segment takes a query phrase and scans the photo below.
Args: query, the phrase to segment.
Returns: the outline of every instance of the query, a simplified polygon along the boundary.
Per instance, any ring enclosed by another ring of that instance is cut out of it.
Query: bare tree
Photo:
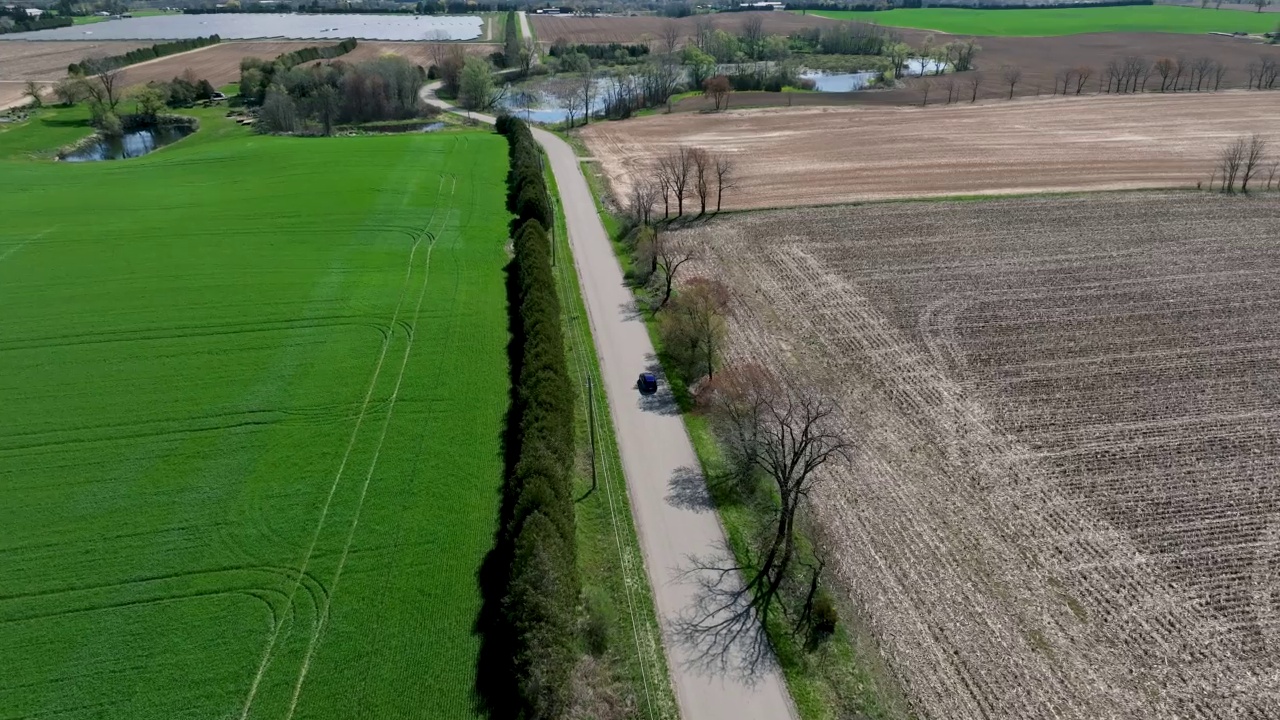
[[[695,44],[701,50],[705,50],[708,43],[714,31],[714,24],[709,14],[701,14],[696,17],[694,24],[695,26]]]
[[[1181,79],[1189,72],[1190,64],[1184,56],[1178,56],[1174,62],[1172,83],[1174,92],[1178,92],[1181,88]]]
[[[978,71],[974,71],[969,76],[968,80],[971,92],[971,103],[976,102],[976,98],[983,81],[983,77],[982,73]]]
[[[958,89],[957,85],[957,81],[954,75],[948,75],[945,79],[941,81],[942,87],[947,91],[947,97],[946,104],[951,104],[955,98]]]
[[[632,184],[629,202],[629,211],[635,223],[645,226],[651,224],[653,210],[660,190],[657,182],[646,179],[639,179]]]
[[[1021,80],[1022,72],[1021,68],[1005,65],[1002,69],[1002,76],[1004,81],[1009,87],[1008,99],[1012,99],[1016,84]]]
[[[678,273],[683,266],[696,257],[695,249],[692,244],[672,239],[671,233],[663,232],[657,235],[654,240],[654,256],[656,263],[656,269],[661,273],[662,297],[653,310],[655,314],[663,309],[670,300]]]
[[[1192,66],[1192,71],[1195,82],[1195,88],[1196,92],[1200,92],[1202,88],[1214,66],[1214,61],[1208,57],[1201,56],[1193,61]]]
[[[1154,64],[1154,69],[1161,79],[1160,92],[1167,92],[1169,85],[1169,78],[1173,72],[1175,63],[1171,58],[1159,58]]]
[[[575,82],[566,78],[554,81],[548,85],[545,91],[547,96],[553,100],[558,107],[563,108],[566,114],[566,124],[571,128],[575,126],[577,114],[579,88]]]
[[[1238,138],[1222,149],[1219,154],[1218,168],[1217,172],[1222,175],[1222,191],[1226,193],[1235,193],[1235,181],[1238,175],[1247,151],[1246,141],[1242,138]]]
[[[1272,162],[1268,167],[1266,190],[1270,190],[1272,188],[1272,184],[1276,177],[1278,171],[1280,171],[1280,162]]]
[[[1065,68],[1055,73],[1055,95],[1057,91],[1057,85],[1061,83],[1061,94],[1064,95],[1068,94],[1068,89],[1075,72],[1075,68]]]
[[[597,73],[589,69],[583,73],[578,84],[578,98],[582,111],[584,126],[589,124],[596,91]]]
[[[724,190],[734,188],[736,183],[735,166],[732,159],[722,154],[717,154],[714,158],[716,181],[716,213],[720,213],[723,194]]]
[[[1260,170],[1266,155],[1267,143],[1265,138],[1258,134],[1254,134],[1250,139],[1244,152],[1241,173],[1241,192],[1248,193],[1247,187],[1249,182]]]
[[[677,217],[683,216],[683,203],[688,192],[692,165],[691,148],[683,145],[670,150],[659,160],[661,176],[665,176],[670,193],[675,197],[677,205]]]
[[[1218,91],[1225,76],[1228,71],[1228,67],[1221,62],[1216,62],[1212,70],[1214,75],[1213,82],[1213,88],[1215,92]]]
[[[706,215],[708,201],[711,196],[715,173],[713,157],[703,148],[692,148],[689,153],[690,160],[692,165],[692,183],[693,191],[699,201],[700,206],[699,217]]]
[[[1076,80],[1075,91],[1075,95],[1080,95],[1086,83],[1093,73],[1093,68],[1086,66],[1078,66],[1073,72]]]
[[[754,376],[735,383],[724,382],[716,387],[712,401],[714,424],[735,463],[746,473],[769,478],[776,492],[771,533],[739,563],[729,554],[722,558],[689,558],[690,566],[682,575],[698,584],[695,607],[677,625],[677,630],[695,646],[699,658],[709,664],[741,663],[743,671],[751,672],[770,657],[768,645],[760,630],[783,599],[781,594],[787,582],[795,582],[796,520],[820,476],[818,471],[831,460],[849,460],[851,446],[833,425],[834,406],[817,393]]]
[[[1122,92],[1123,85],[1127,80],[1127,75],[1125,67],[1121,60],[1113,57],[1108,62],[1104,68],[1104,71],[1107,82],[1106,87],[1106,92],[1111,93],[1114,85],[1114,92]]]
[[[756,13],[748,13],[742,24],[742,38],[750,56],[754,60],[758,59],[759,51],[765,36],[763,26],[763,16]]]
[[[86,76],[82,78],[81,87],[83,93],[96,105],[106,111],[114,112],[121,99],[121,69],[111,67],[100,60],[90,60],[82,64]]]
[[[703,84],[703,92],[704,96],[711,97],[714,103],[715,111],[719,112],[722,108],[727,108],[729,95],[732,91],[732,85],[730,80],[724,75],[717,75],[707,79]]]
[[[663,25],[661,29],[660,37],[667,54],[673,54],[681,36],[680,24],[674,20],[667,20]]]
[[[922,106],[927,106],[927,103],[930,92],[933,88],[935,82],[931,79],[922,77],[914,81],[915,88],[921,93],[922,99]]]
[[[43,105],[43,89],[40,84],[32,80],[28,80],[23,91],[23,96],[29,98],[32,107],[38,108]]]
[[[658,190],[661,195],[664,205],[664,220],[670,219],[670,204],[673,183],[671,174],[672,169],[664,156],[657,161],[656,167],[654,173]]]
[[[1153,65],[1145,58],[1138,56],[1133,56],[1131,60],[1132,68],[1131,92],[1145,92],[1146,85],[1153,71]]]

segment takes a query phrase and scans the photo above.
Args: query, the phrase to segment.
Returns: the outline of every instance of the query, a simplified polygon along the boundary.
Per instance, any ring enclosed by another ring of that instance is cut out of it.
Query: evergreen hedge
[[[197,49],[218,43],[222,40],[217,34],[209,36],[156,44],[149,47],[136,49],[120,55],[109,56],[98,59],[87,59],[77,63],[73,63],[68,66],[68,74],[73,75],[81,75],[104,72],[170,55]]]
[[[545,228],[553,221],[546,200],[547,189],[537,159],[537,147],[527,125],[519,120],[500,116],[497,129],[509,140],[511,169],[508,179],[508,202],[516,211],[510,294],[514,343],[514,389],[507,441],[515,448],[505,481],[503,522],[498,543],[510,549],[501,555],[509,558],[502,601],[502,632],[509,633],[513,690],[512,716],[533,719],[563,718],[570,704],[570,678],[578,656],[576,625],[581,587],[576,565],[575,526],[572,486],[574,461],[574,392],[567,366],[560,306],[550,262],[550,245]]]

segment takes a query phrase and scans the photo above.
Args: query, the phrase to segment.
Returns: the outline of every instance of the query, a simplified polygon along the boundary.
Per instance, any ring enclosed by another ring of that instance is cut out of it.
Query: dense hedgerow
[[[510,439],[517,449],[506,480],[504,524],[498,541],[510,547],[502,614],[506,632],[510,633],[512,681],[516,697],[511,713],[524,719],[563,717],[570,703],[570,677],[578,655],[575,629],[580,586],[576,563],[574,506],[571,492],[574,461],[574,393],[566,361],[560,303],[555,288],[546,227],[553,221],[546,200],[547,191],[530,128],[520,121],[502,116],[496,125],[510,143],[509,204],[515,212],[511,294],[516,363]]]
[[[156,44],[149,47],[136,49],[120,55],[109,56],[70,64],[67,71],[71,75],[80,75],[100,73],[174,54],[181,53],[219,43],[221,39],[217,34],[209,36]]]

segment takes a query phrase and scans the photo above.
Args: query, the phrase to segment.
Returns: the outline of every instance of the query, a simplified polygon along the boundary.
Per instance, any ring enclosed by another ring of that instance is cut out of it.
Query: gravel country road
[[[662,392],[652,398],[642,398],[636,390],[636,377],[644,369],[660,371],[653,346],[596,209],[594,200],[573,148],[554,134],[533,128],[534,137],[546,151],[559,190],[570,241],[605,385],[636,525],[663,632],[663,640],[681,714],[685,720],[784,720],[797,717],[780,671],[771,666],[746,679],[735,673],[708,673],[692,663],[696,651],[676,637],[671,627],[695,604],[695,585],[675,579],[691,555],[716,555],[724,545],[725,536],[717,514],[710,506],[699,464],[682,419],[664,383]],[[439,82],[424,87],[423,100],[440,108],[455,109],[433,95]],[[472,118],[491,123],[495,118],[471,112]]]

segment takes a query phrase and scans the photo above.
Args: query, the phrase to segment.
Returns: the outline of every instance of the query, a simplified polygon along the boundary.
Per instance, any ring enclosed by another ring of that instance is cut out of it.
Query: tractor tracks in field
[[[449,198],[456,191],[457,177],[441,173],[436,202],[423,230],[415,236],[411,246],[404,279],[389,325],[393,330],[400,322],[400,316],[409,292],[416,258],[424,239],[428,240],[423,272],[424,278],[419,290],[412,323],[406,328],[406,346],[393,393],[386,402],[387,408],[382,429],[354,514],[334,580],[323,593],[311,633],[306,655],[298,677],[290,704],[289,717],[293,715],[313,655],[327,621],[332,597],[349,553],[363,503],[384,442],[413,345],[414,331],[428,285],[431,256],[437,238],[429,229],[435,224],[441,205],[447,203],[444,193],[446,183],[450,184]],[[289,595],[290,606],[307,573],[349,461],[359,438],[386,360],[394,332],[388,332],[385,336],[355,423],[319,517],[309,546]],[[283,615],[274,623],[239,716],[241,720],[247,720],[266,672],[272,661],[285,623]]]

